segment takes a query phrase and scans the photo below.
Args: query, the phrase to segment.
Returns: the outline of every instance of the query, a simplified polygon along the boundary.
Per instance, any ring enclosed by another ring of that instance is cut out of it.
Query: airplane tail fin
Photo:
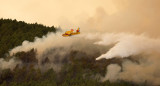
[[[80,28],[78,26],[77,32],[80,32]]]

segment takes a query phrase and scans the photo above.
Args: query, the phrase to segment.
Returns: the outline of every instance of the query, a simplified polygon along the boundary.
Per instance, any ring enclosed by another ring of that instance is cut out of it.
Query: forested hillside
[[[49,32],[55,32],[56,30],[57,29],[53,26],[51,27],[45,26],[41,24],[34,23],[32,24],[28,24],[22,21],[13,20],[9,19],[0,19],[0,58],[3,58],[5,53],[6,53],[11,49],[21,44],[24,40],[33,41],[35,37],[41,37]]]
[[[91,57],[91,56],[86,54],[79,51],[73,51],[68,54],[68,58],[69,57],[66,63],[63,63],[63,66],[60,72],[55,72],[55,70],[51,68],[47,70],[43,71],[39,68],[35,68],[36,64],[37,66],[38,64],[37,60],[35,56],[36,54],[36,50],[33,49],[27,52],[20,52],[16,54],[16,59],[18,59],[22,61],[23,65],[17,65],[13,70],[9,69],[5,69],[0,72],[1,76],[0,77],[0,86],[137,86],[136,84],[129,82],[122,81],[111,83],[110,81],[100,82],[100,81],[97,77],[97,80],[94,76],[97,74],[100,74],[105,75],[105,66],[112,62],[120,61],[119,60],[119,59],[110,60],[110,61],[106,63],[106,60],[100,61],[95,63],[95,60],[87,57]],[[42,63],[43,65],[51,63],[49,59],[46,58]],[[84,54],[85,57],[84,57],[77,59],[76,56],[81,54]],[[143,83],[142,85],[139,86],[143,86]],[[72,63],[67,63],[70,62]]]
[[[6,53],[11,49],[19,45],[21,45],[24,40],[33,41],[35,37],[41,37],[49,32],[56,32],[57,30],[54,26],[50,27],[45,26],[41,24],[33,23],[35,24],[28,24],[22,21],[18,21],[9,19],[0,19],[0,57],[1,55],[0,62],[0,86],[132,86],[137,85],[131,82],[128,82],[120,80],[117,82],[111,82],[107,80],[103,82],[102,83],[99,77],[101,76],[105,76],[106,72],[106,66],[112,63],[116,63],[120,65],[121,65],[122,60],[120,59],[115,59],[95,61],[95,58],[102,54],[100,51],[93,47],[94,44],[85,44],[84,49],[80,50],[73,49],[67,50],[63,47],[58,47],[52,48],[45,54],[49,54],[47,55],[44,54],[40,57],[45,59],[39,60],[39,59],[36,55],[38,54],[37,53],[36,49],[30,49],[32,50],[26,52],[22,51],[17,53],[13,56],[9,56],[9,58],[3,58],[1,57],[5,57],[5,53]],[[82,44],[80,43],[72,46],[73,47],[77,46]],[[104,49],[103,46],[99,46],[99,49]],[[93,52],[92,54],[88,53],[88,51]],[[15,67],[11,65],[15,64],[16,64]],[[62,42],[58,42],[62,44],[64,43]],[[89,49],[88,46],[89,46],[91,47]],[[140,85],[144,85],[143,83]],[[88,49],[86,49],[87,46]],[[60,68],[60,70],[57,69]],[[63,38],[66,39],[68,38]]]

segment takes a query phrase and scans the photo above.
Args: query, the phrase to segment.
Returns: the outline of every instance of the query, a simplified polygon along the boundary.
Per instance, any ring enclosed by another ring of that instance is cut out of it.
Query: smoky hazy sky
[[[46,1],[42,0],[1,0],[0,7],[0,17],[9,18],[15,18],[19,20],[24,20],[28,22],[40,22],[45,24],[50,25],[56,24],[57,25],[62,21],[66,19],[66,20],[70,21],[74,21],[78,19],[82,16],[93,16],[93,13],[94,15],[96,9],[99,7],[105,8],[106,11],[110,14],[112,14],[118,10],[115,3],[111,0],[100,0],[102,1],[96,0],[44,0]],[[126,0],[123,0],[122,3],[125,1]]]
[[[61,26],[61,27],[66,29],[75,28],[79,26],[82,30],[87,31],[87,30],[91,31],[108,32],[129,32],[144,33],[148,33],[151,35],[158,35],[160,31],[160,1],[158,0],[0,0],[0,17],[3,18],[7,18],[16,19],[20,21],[25,21],[29,23],[33,23],[36,22],[51,26],[53,25],[56,26]]]

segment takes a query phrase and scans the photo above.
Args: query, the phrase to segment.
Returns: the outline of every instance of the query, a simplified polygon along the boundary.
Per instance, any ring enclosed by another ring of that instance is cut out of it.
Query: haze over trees
[[[112,62],[120,62],[120,59],[114,59],[109,61],[103,60],[95,62],[96,55],[89,55],[85,52],[77,51],[74,50],[68,53],[68,57],[64,61],[63,67],[62,67],[61,71],[57,72],[53,69],[52,68],[47,70],[43,71],[42,72],[40,68],[36,68],[34,67],[38,64],[38,60],[36,59],[36,55],[37,53],[35,49],[31,49],[30,51],[26,52],[19,52],[15,54],[16,59],[21,61],[23,65],[17,65],[13,70],[9,69],[0,70],[0,86],[130,86],[137,85],[131,82],[120,81],[118,82],[112,83],[108,81],[102,82],[97,78],[93,77],[97,74],[104,76],[106,71],[106,66]],[[33,41],[35,37],[41,37],[49,32],[56,32],[57,29],[54,26],[50,27],[35,23],[33,24],[28,24],[22,21],[18,21],[9,19],[0,19],[0,59],[4,58],[5,60],[7,56],[5,54],[11,49],[19,45],[21,45],[24,40]],[[42,64],[46,64],[50,63],[50,61],[46,56],[46,58],[42,63]],[[79,58],[75,58],[76,56],[82,54],[83,54],[83,57]],[[89,57],[94,57],[92,58],[87,58]]]

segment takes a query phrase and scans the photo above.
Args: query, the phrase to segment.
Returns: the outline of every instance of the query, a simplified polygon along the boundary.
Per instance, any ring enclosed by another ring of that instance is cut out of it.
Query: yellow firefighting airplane
[[[80,34],[80,28],[78,28],[75,33],[73,29],[70,30],[72,31],[67,31],[63,34],[61,35],[65,37],[66,37],[74,35],[76,35]]]

